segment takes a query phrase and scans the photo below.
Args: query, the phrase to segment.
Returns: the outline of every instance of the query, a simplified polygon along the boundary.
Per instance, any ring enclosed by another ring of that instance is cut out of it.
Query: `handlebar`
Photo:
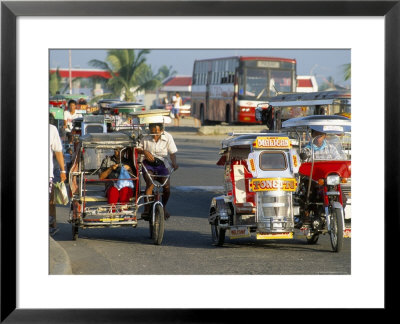
[[[143,163],[142,166],[146,173],[149,177],[150,180],[154,186],[159,187],[163,187],[166,183],[172,174],[174,171],[175,173],[175,169],[172,169],[169,174],[165,176],[159,175],[153,175],[149,174],[149,173],[147,169]],[[166,178],[164,182],[162,184],[158,184],[153,181],[155,177],[162,178]]]

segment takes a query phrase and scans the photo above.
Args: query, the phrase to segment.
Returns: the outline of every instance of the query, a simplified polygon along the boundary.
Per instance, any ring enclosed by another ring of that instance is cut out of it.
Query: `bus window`
[[[247,68],[246,78],[245,83],[245,95],[256,98],[264,98],[268,97],[268,90],[266,90],[268,83],[268,70],[264,69],[259,69]]]
[[[271,81],[274,85],[276,91],[283,92],[291,92],[292,86],[292,75],[291,71],[279,71],[271,70]]]

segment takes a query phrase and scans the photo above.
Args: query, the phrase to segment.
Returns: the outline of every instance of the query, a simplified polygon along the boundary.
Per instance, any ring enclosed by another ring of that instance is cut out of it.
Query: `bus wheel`
[[[204,112],[204,107],[202,104],[200,107],[200,120],[201,126],[205,125]]]
[[[226,109],[225,122],[229,124],[231,120],[230,115],[230,106],[228,105],[227,104]]]

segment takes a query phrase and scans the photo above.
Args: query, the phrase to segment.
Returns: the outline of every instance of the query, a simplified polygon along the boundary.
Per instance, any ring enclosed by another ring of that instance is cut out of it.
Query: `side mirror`
[[[311,156],[311,150],[308,148],[304,149],[299,155],[301,160],[303,161],[308,160]]]
[[[305,152],[301,152],[303,153],[300,153],[300,159],[302,160],[306,160],[307,158],[307,154]]]

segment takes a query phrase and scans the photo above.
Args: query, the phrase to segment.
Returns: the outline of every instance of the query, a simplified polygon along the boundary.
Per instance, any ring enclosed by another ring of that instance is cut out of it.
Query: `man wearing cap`
[[[340,154],[335,146],[329,143],[326,139],[326,134],[312,129],[311,133],[312,139],[307,145],[303,148],[311,150],[311,145],[313,145],[315,159],[322,160],[340,160],[344,157]]]
[[[163,123],[157,123],[155,124],[149,124],[150,134],[144,137],[139,146],[138,153],[144,155],[144,159],[143,163],[144,165],[151,175],[160,176],[159,178],[155,177],[156,180],[162,183],[166,180],[162,177],[169,174],[171,167],[175,170],[179,167],[176,160],[176,152],[178,151],[174,141],[172,135],[163,130]],[[168,180],[163,188],[162,202],[164,207],[164,212],[166,220],[170,216],[166,209],[166,205],[170,195],[170,178]],[[146,195],[151,195],[154,187],[145,171],[143,173],[146,184]],[[145,205],[145,209],[142,215],[145,219],[149,217],[150,205]],[[168,154],[171,161],[171,166],[168,158]]]

